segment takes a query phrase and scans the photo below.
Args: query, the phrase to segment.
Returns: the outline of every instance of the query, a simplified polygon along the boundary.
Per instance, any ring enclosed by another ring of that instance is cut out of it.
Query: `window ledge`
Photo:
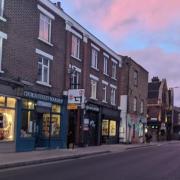
[[[99,99],[91,97],[89,98],[96,101]]]
[[[0,73],[4,73],[4,71],[0,70]]]
[[[116,106],[116,104],[113,104],[111,103],[112,106]]]
[[[43,42],[52,47],[54,47],[52,46],[54,45],[49,42],[39,37],[38,36],[38,40],[42,41]]]
[[[92,66],[91,67],[91,68],[99,72],[99,69]]]
[[[39,81],[36,81],[36,83],[44,86],[51,87],[52,87],[50,84]]]
[[[72,55],[71,56],[71,57],[81,62],[82,60],[81,59],[76,57]]]
[[[112,77],[110,78],[117,81],[117,78]]]
[[[103,100],[102,102],[106,104],[109,102]]]
[[[0,20],[4,21],[2,22],[7,22],[7,21],[4,17],[0,16]]]
[[[110,76],[106,73],[102,73],[106,76],[108,77]]]

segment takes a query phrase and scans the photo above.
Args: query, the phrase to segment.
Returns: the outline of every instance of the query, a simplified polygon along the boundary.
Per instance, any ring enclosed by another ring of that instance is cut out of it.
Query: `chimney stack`
[[[61,3],[60,1],[57,1],[56,4],[57,7],[62,10]]]

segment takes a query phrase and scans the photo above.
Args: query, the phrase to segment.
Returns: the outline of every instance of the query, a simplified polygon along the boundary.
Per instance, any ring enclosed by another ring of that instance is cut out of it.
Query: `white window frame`
[[[4,33],[0,31],[0,73],[4,73],[4,71],[2,69],[2,65],[3,51],[3,40],[6,39],[7,39],[7,34]]]
[[[114,62],[112,62],[112,78],[115,79],[116,79],[117,71],[117,64]]]
[[[4,21],[5,23],[6,21],[7,20],[3,17],[4,13],[4,7],[5,1],[3,0],[1,0],[0,9],[1,9],[0,14],[0,20]]]
[[[46,14],[40,13],[39,28],[39,39],[46,43],[50,45],[53,45],[51,44],[51,40],[52,26],[52,19],[48,16]],[[43,23],[47,23],[49,28],[48,35],[48,39],[47,39],[41,35],[40,30],[41,32],[41,21],[43,21]],[[49,21],[49,22],[46,21],[46,17]]]
[[[111,88],[111,105],[116,105],[115,101],[116,95],[116,89],[112,87]]]
[[[79,89],[80,76],[80,72],[79,71],[75,71],[72,75],[71,88],[72,89]],[[75,82],[75,76],[77,78],[77,82]],[[76,83],[76,84],[75,85],[75,83]]]
[[[98,70],[98,51],[94,48],[92,48],[92,52],[91,63],[91,67],[97,70]]]
[[[105,75],[108,75],[108,57],[106,56],[104,56],[104,66],[103,70]]]
[[[133,102],[133,111],[136,112],[137,110],[137,97],[134,97]]]
[[[103,98],[102,102],[107,103],[107,85],[103,84]]]
[[[46,57],[41,56],[38,58],[41,58],[42,62],[41,61],[40,63],[38,59],[38,67],[40,65],[42,65],[42,73],[41,71],[42,75],[41,80],[36,81],[39,82],[41,84],[45,85],[49,85],[50,75],[50,60]],[[47,74],[47,82],[44,81],[44,71],[46,67],[48,69]],[[44,62],[46,59],[48,61],[48,65],[45,65]]]
[[[144,112],[144,102],[145,101],[141,100],[140,109],[140,113],[143,114]]]
[[[97,83],[99,82],[95,81],[97,80],[91,79],[91,97],[89,98],[96,100],[97,100]]]
[[[71,52],[71,56],[79,60],[80,60],[80,38],[76,36],[73,34],[72,35],[72,43]]]

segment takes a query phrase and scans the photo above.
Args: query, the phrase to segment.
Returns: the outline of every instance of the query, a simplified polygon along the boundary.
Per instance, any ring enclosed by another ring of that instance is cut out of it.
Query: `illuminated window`
[[[116,121],[110,120],[110,125],[109,136],[116,136]]]
[[[0,141],[13,141],[14,139],[15,120],[15,111],[16,99],[12,98],[8,98],[6,97],[0,96],[0,128]]]

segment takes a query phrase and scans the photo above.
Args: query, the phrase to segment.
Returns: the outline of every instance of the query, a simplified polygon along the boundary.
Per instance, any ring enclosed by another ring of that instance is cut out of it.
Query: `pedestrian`
[[[70,148],[74,149],[74,139],[73,132],[71,131],[69,131],[68,136],[68,148]]]

